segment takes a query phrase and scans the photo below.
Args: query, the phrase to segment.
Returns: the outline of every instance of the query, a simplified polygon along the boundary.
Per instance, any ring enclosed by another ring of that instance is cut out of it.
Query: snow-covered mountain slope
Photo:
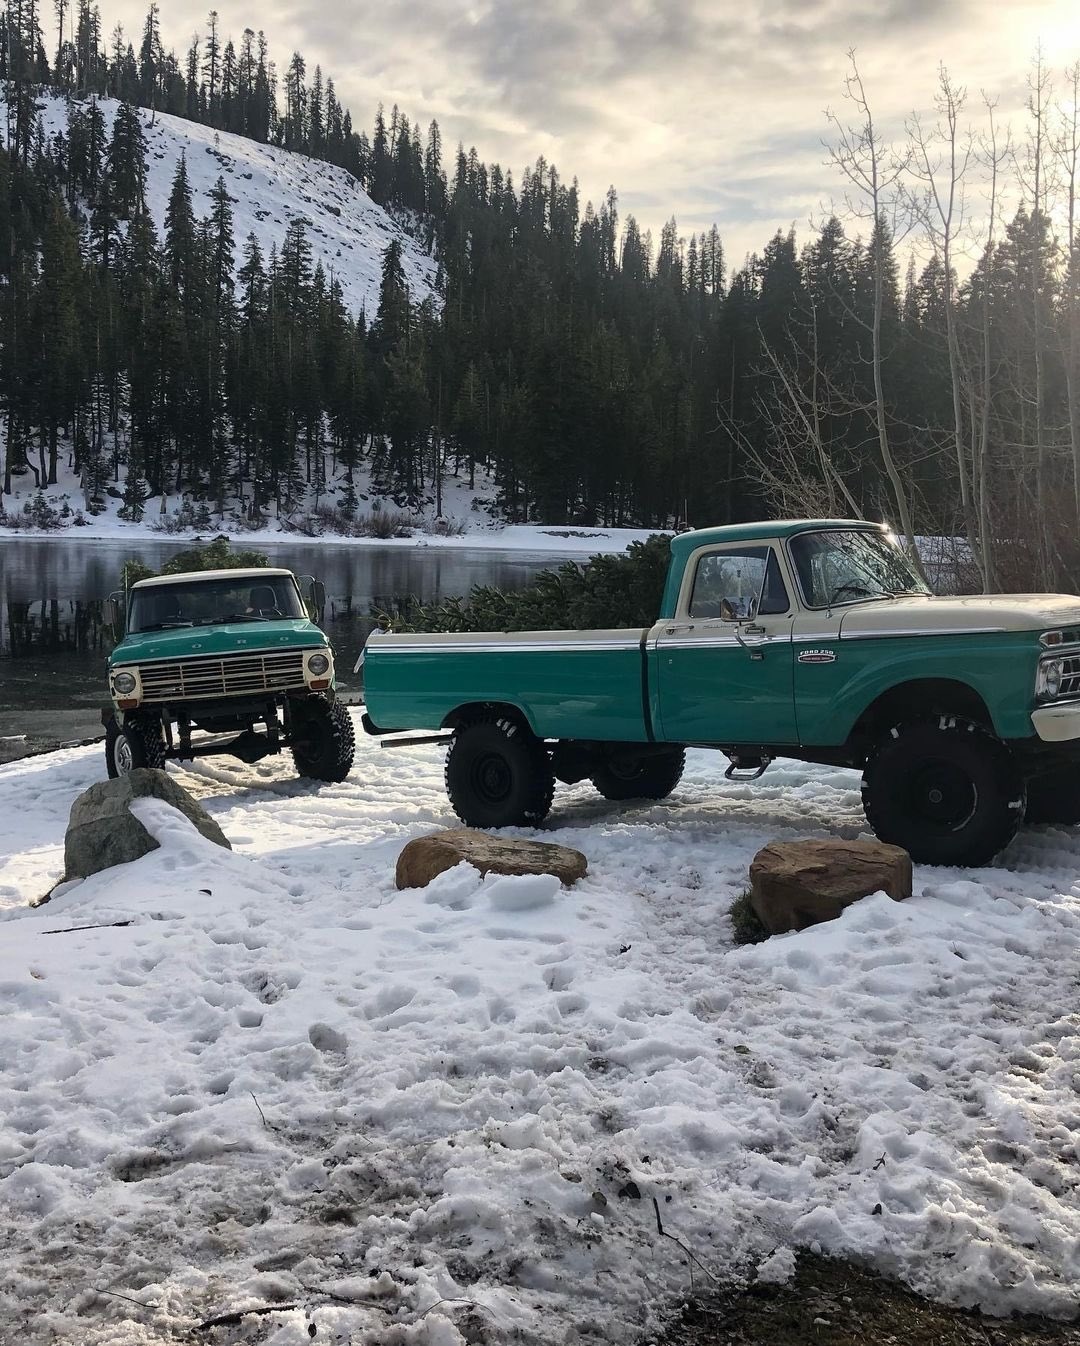
[[[357,181],[339,167],[172,116],[139,109],[148,149],[147,203],[160,235],[177,164],[182,154],[186,156],[195,212],[200,219],[210,211],[210,192],[221,174],[234,201],[234,229],[238,260],[245,240],[254,233],[266,259],[272,246],[280,248],[289,220],[299,215],[307,220],[314,259],[340,280],[347,306],[353,314],[363,309],[370,320],[377,312],[381,260],[388,244],[395,236],[402,241],[404,273],[417,304],[432,292],[436,271],[435,260],[380,207],[375,204]],[[68,102],[60,96],[44,96],[38,102],[46,136],[67,132]],[[118,101],[104,98],[99,102],[110,137]]]

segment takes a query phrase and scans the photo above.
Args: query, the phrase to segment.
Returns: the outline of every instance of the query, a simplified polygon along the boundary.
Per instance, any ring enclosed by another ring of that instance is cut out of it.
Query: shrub
[[[232,551],[228,537],[221,535],[208,544],[181,552],[167,561],[160,574],[170,574],[219,569],[266,567],[270,560],[265,554],[255,551]],[[130,559],[123,564],[121,571],[121,586],[126,589],[140,580],[153,577],[157,573],[138,560]]]
[[[220,535],[211,542],[201,547],[186,550],[169,559],[162,569],[162,574],[172,574],[203,570],[264,567],[270,563],[267,554],[251,550],[232,551],[230,541],[226,535]]]
[[[751,904],[751,892],[747,889],[734,900],[729,913],[732,924],[735,943],[741,945],[763,942],[769,937],[769,933],[759,919]]]
[[[376,510],[367,515],[357,518],[352,525],[352,535],[387,539],[412,536],[414,521],[408,513],[394,510]]]
[[[376,613],[379,623],[396,631],[437,632],[628,628],[651,626],[657,619],[669,563],[669,537],[658,533],[644,542],[634,542],[625,554],[593,556],[588,563],[566,562],[556,569],[540,572],[529,587],[509,594],[492,586],[475,586],[467,598],[454,598],[427,605],[409,601],[398,614]]]
[[[24,506],[24,513],[29,519],[33,527],[51,531],[61,528],[63,524],[63,514],[51,505],[43,493],[39,491],[32,500]]]
[[[178,510],[174,513],[161,516],[150,525],[153,531],[172,535],[174,534],[192,532],[196,526],[194,507],[190,501],[184,501]]]

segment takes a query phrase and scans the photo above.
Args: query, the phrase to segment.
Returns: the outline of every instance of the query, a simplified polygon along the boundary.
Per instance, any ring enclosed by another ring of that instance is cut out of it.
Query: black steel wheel
[[[337,783],[345,780],[352,768],[355,751],[355,736],[351,717],[345,707],[337,702],[331,703],[318,695],[292,702],[290,718],[290,745],[297,772],[302,777]]]
[[[942,716],[895,726],[873,752],[866,765],[862,785],[863,808],[869,824],[879,839],[905,848],[916,862],[940,865],[973,866],[987,863],[1013,839],[1024,817],[1025,793],[1023,780],[1007,747],[981,726],[959,717]]]
[[[130,720],[121,727],[113,716],[106,724],[105,750],[107,771],[110,778],[116,778],[129,773],[132,769],[145,767],[163,769],[166,761],[166,744],[162,725],[160,719],[146,720]]]
[[[682,777],[685,765],[685,749],[678,747],[666,751],[637,755],[617,755],[594,772],[591,778],[593,784],[600,794],[612,801],[639,799],[657,800],[665,798],[675,789]]]
[[[444,772],[447,795],[456,814],[467,826],[486,828],[538,824],[548,815],[554,795],[554,778],[550,758],[542,743],[527,728],[511,720],[494,716],[467,721],[456,729],[447,754]]]

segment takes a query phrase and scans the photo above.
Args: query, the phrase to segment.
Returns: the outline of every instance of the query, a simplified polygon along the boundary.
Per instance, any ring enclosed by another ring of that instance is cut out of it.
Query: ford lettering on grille
[[[262,654],[237,654],[214,658],[207,657],[140,665],[144,703],[202,699],[268,692],[272,693],[305,686],[303,649]]]

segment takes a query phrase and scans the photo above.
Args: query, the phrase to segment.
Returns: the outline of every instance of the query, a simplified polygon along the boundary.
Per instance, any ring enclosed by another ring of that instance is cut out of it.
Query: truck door
[[[663,736],[667,741],[747,745],[771,745],[797,742],[794,708],[792,628],[795,610],[773,545],[739,543],[706,548],[690,556],[674,619],[660,625],[657,641],[657,688]]]

